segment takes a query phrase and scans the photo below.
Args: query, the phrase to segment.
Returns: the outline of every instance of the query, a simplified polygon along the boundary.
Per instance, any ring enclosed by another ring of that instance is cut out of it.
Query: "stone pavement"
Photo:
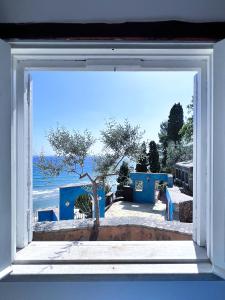
[[[105,212],[105,218],[122,217],[134,217],[149,218],[152,220],[165,220],[165,218],[166,204],[162,203],[163,202],[159,200],[154,204],[150,204],[136,203],[130,202],[120,201],[113,203],[111,207]]]

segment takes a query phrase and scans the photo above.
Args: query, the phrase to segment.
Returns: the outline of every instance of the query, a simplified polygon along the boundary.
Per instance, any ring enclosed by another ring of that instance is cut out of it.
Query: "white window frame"
[[[194,225],[193,240],[200,246],[206,246],[208,257],[211,258],[211,226],[212,218],[211,214],[212,200],[210,196],[211,182],[211,174],[210,170],[211,164],[211,137],[207,133],[211,132],[211,98],[212,45],[208,44],[164,44],[121,42],[110,43],[90,42],[49,42],[45,43],[37,42],[12,42],[13,80],[13,99],[12,116],[13,120],[12,133],[13,138],[12,157],[13,191],[12,208],[15,213],[13,224],[13,229],[12,257],[15,257],[16,247],[22,248],[27,246],[32,239],[30,227],[31,215],[29,204],[31,199],[28,199],[30,193],[29,176],[28,159],[27,161],[28,149],[23,146],[27,144],[28,123],[26,119],[26,92],[27,84],[25,77],[26,70],[117,70],[174,70],[194,70],[199,72],[198,83],[199,88],[196,109],[194,134],[195,138],[194,159],[194,198],[196,199],[194,207]],[[203,177],[197,176],[204,173]]]

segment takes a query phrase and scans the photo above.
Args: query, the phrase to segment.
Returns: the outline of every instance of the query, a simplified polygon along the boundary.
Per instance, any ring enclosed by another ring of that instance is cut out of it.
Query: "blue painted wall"
[[[77,198],[81,195],[86,194],[90,194],[91,196],[90,188],[91,190],[91,185],[87,185],[81,184],[80,185],[76,185],[67,187],[61,187],[60,190],[60,194],[59,215],[59,219],[61,220],[65,220],[74,219],[74,206]],[[103,185],[99,185],[97,191],[99,199],[99,201],[100,217],[102,217],[103,219],[105,212],[105,194]],[[69,202],[69,206],[65,206],[67,202]]]
[[[58,219],[54,211],[55,210],[45,210],[41,211],[38,211],[38,222],[51,221],[57,221]]]
[[[171,174],[161,173],[148,173],[136,172],[134,173],[130,173],[130,177],[132,181],[131,187],[133,188],[133,201],[139,203],[154,203],[155,201],[155,182],[158,181],[162,181],[168,183],[168,186],[172,187],[173,185],[173,178]],[[135,189],[135,185],[137,181],[142,181],[143,183],[143,190],[141,191],[136,191]]]
[[[173,187],[173,175],[171,174],[167,174],[167,185],[169,188]]]
[[[174,206],[171,196],[168,189],[166,187],[166,192],[167,208],[167,218],[170,222],[171,221],[173,220],[173,216]]]

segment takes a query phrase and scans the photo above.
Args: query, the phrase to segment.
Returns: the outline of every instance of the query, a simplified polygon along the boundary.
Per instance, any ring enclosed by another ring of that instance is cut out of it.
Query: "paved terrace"
[[[193,197],[183,193],[180,191],[179,187],[175,186],[171,187],[173,188],[168,188],[169,193],[170,193],[171,198],[173,202],[173,203],[178,204],[182,202],[188,201],[192,201],[193,199]]]
[[[133,218],[139,217],[142,218],[148,218],[152,220],[153,221],[161,221],[165,220],[165,218],[166,204],[165,204],[158,200],[155,204],[147,204],[128,202],[124,201],[120,201],[113,203],[109,209],[105,212],[105,218],[112,218],[117,217],[122,218],[120,217]]]

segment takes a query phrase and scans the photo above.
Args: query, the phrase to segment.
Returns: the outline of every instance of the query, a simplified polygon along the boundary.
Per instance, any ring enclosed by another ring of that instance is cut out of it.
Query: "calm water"
[[[34,156],[33,159],[33,209],[36,210],[42,208],[51,207],[55,207],[59,205],[59,187],[74,183],[82,182],[88,182],[87,178],[80,180],[76,174],[70,174],[63,172],[57,177],[50,178],[46,178],[35,164],[38,160],[38,156]],[[84,170],[93,175],[94,169],[94,161],[93,157],[88,157],[85,162]],[[57,158],[51,157],[47,157],[47,159],[55,159]]]

